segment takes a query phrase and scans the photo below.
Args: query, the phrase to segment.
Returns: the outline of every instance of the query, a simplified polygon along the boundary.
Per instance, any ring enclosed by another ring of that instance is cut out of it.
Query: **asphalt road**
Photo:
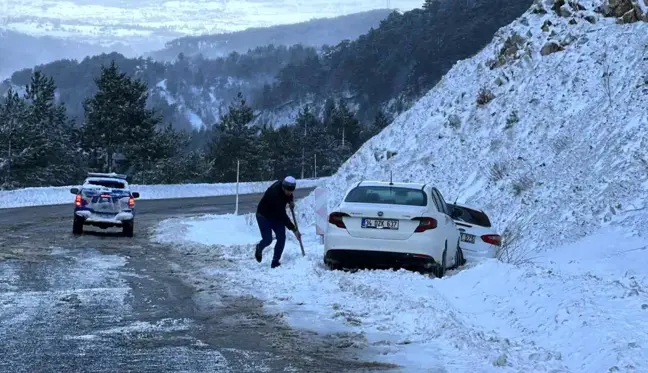
[[[0,372],[157,372],[309,372],[368,372],[383,371],[389,367],[357,359],[361,351],[353,350],[349,341],[339,336],[317,334],[290,329],[281,319],[263,313],[262,302],[250,297],[225,297],[225,302],[216,307],[206,305],[192,284],[182,280],[182,266],[176,250],[150,241],[150,233],[160,220],[174,216],[234,212],[234,196],[164,200],[141,200],[137,202],[138,214],[133,238],[121,237],[119,231],[86,227],[86,233],[78,238],[72,235],[72,205],[66,205],[0,209],[0,357]],[[240,212],[253,212],[261,195],[240,195]],[[306,195],[310,190],[299,190],[298,197]],[[213,291],[221,284],[211,284]]]

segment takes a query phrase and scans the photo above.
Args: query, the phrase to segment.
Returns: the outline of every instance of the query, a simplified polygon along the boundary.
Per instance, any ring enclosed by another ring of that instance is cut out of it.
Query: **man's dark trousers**
[[[261,251],[272,243],[272,232],[274,231],[277,241],[274,247],[273,262],[279,262],[284,249],[286,237],[285,225],[280,221],[272,221],[259,214],[256,214],[257,223],[262,237],[262,239],[257,246],[257,251]]]

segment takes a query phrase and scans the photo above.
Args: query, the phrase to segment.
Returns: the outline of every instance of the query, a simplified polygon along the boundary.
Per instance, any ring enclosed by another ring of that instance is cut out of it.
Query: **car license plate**
[[[378,219],[362,218],[362,228],[378,229],[382,229],[399,230],[399,221],[390,219]]]
[[[475,235],[465,233],[461,233],[460,236],[460,240],[464,242],[473,243],[475,243]]]

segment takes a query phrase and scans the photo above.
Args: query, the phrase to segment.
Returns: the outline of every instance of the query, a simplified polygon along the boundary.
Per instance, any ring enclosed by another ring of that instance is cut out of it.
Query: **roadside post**
[[[239,213],[239,181],[240,165],[240,161],[241,160],[237,159],[237,166],[236,185],[236,194],[235,211],[235,215],[238,215]]]

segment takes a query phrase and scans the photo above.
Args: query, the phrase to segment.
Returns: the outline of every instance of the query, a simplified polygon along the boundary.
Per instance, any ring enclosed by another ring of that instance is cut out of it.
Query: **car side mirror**
[[[75,194],[75,195],[79,193],[79,188],[71,188],[70,191],[71,194]]]
[[[132,197],[136,199],[140,197],[140,194],[137,192],[132,192],[131,195],[132,193]]]

